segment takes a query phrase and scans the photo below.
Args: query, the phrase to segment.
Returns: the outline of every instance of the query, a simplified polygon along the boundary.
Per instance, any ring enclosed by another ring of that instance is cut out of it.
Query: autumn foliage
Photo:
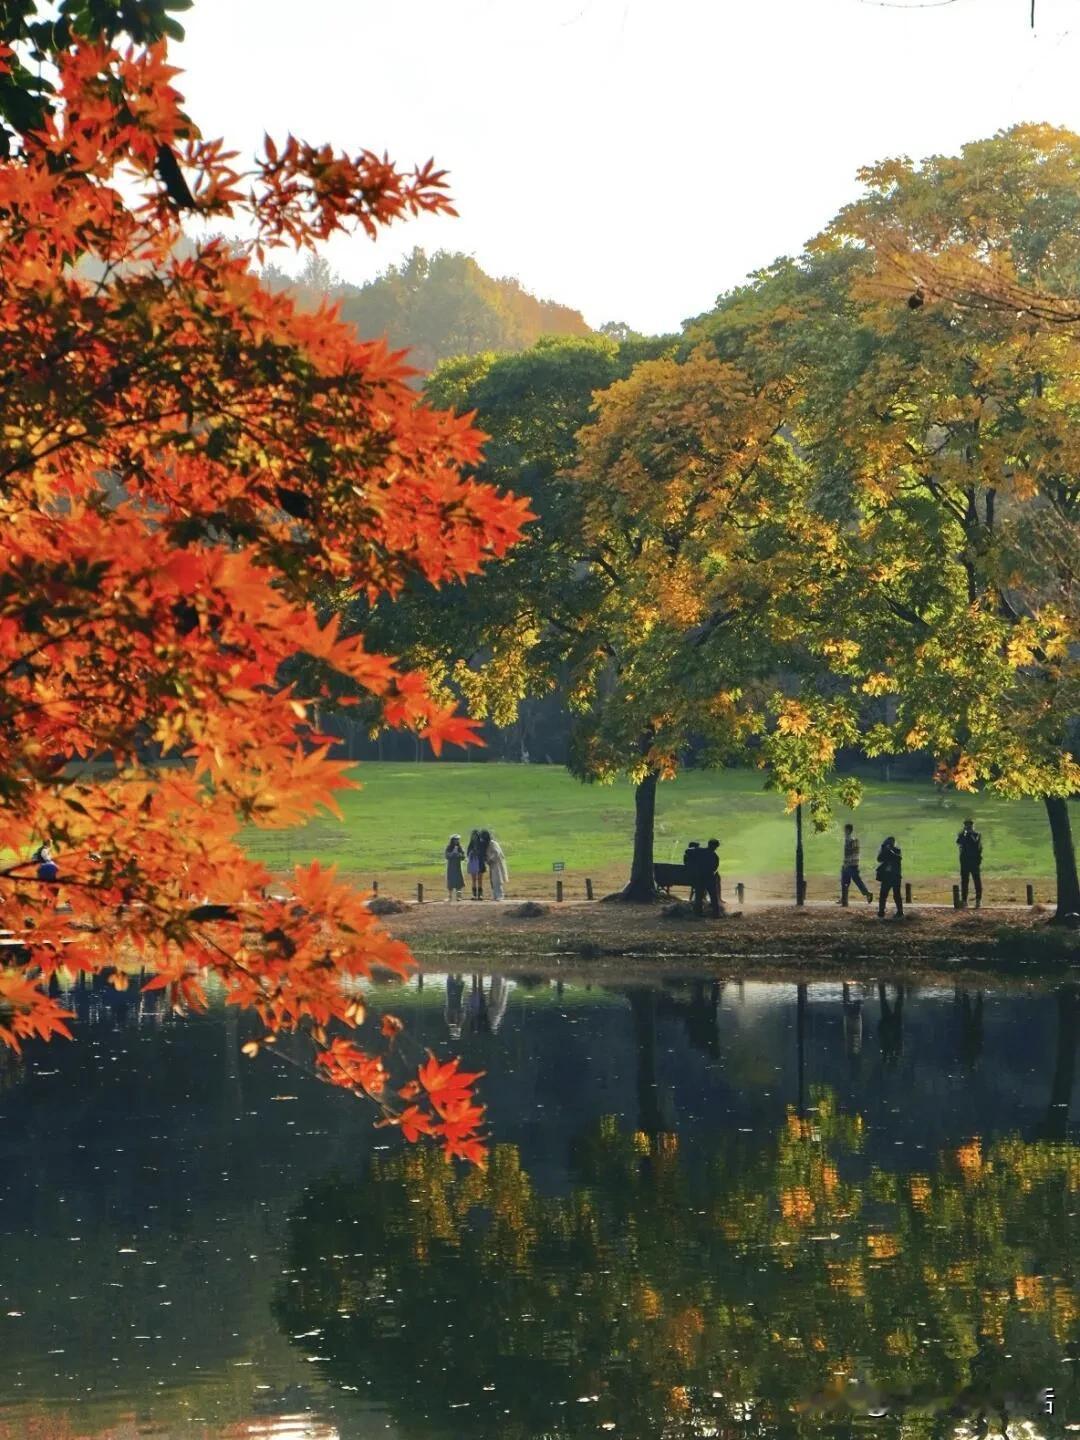
[[[245,171],[219,141],[205,141],[183,111],[165,44],[72,35],[56,55],[56,99],[0,163],[0,522],[0,922],[11,935],[0,977],[0,1038],[8,1045],[67,1032],[61,1003],[47,992],[54,971],[146,970],[179,1006],[203,1007],[209,976],[261,1020],[267,1045],[283,1032],[306,1031],[327,1080],[375,1097],[411,1139],[429,1133],[454,1153],[479,1159],[482,1112],[453,1062],[400,1075],[394,1026],[373,1037],[354,984],[379,968],[404,974],[409,952],[378,927],[361,896],[316,865],[291,877],[288,898],[263,898],[270,876],[238,844],[240,827],[294,825],[349,784],[318,732],[316,706],[326,686],[378,708],[386,724],[413,727],[433,745],[468,742],[473,726],[431,697],[425,681],[318,616],[326,595],[395,593],[411,572],[437,583],[470,575],[514,543],[528,514],[524,502],[461,476],[478,458],[480,437],[468,421],[418,404],[403,358],[357,338],[330,310],[304,314],[262,285],[254,265],[278,246],[308,247],[340,230],[375,231],[405,214],[449,209],[442,174],[429,165],[405,174],[384,158],[267,138],[264,155]],[[249,242],[182,245],[181,214],[192,206],[203,220],[238,222]],[[39,879],[31,849],[47,839],[58,852],[59,885]],[[304,654],[304,690],[282,682],[282,665]],[[10,79],[19,51],[3,44],[0,62]]]

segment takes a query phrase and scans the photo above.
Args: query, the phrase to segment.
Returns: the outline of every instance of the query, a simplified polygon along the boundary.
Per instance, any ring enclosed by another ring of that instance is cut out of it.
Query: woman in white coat
[[[508,867],[504,851],[495,837],[488,837],[486,860],[493,898],[500,901],[504,896],[509,877]]]

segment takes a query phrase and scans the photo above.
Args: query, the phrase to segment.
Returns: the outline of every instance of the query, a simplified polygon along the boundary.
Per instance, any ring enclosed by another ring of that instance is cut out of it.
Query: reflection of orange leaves
[[[1044,1278],[1040,1276],[1030,1275],[1017,1275],[1013,1281],[1013,1290],[1016,1298],[1023,1308],[1034,1311],[1040,1311],[1046,1307],[1046,1294]]]
[[[865,1279],[861,1260],[857,1257],[842,1261],[828,1261],[826,1265],[830,1287],[853,1298],[861,1298],[865,1293]]]
[[[816,1208],[811,1192],[803,1185],[780,1190],[780,1208],[784,1219],[797,1225],[811,1224],[815,1216]]]
[[[955,1154],[955,1159],[966,1180],[972,1180],[978,1177],[983,1168],[983,1159],[980,1139],[976,1138],[958,1148]]]
[[[917,1209],[924,1211],[928,1208],[931,1196],[931,1189],[928,1178],[922,1175],[914,1174],[908,1178],[909,1192],[913,1206]]]
[[[785,1122],[788,1135],[795,1140],[805,1140],[810,1138],[812,1130],[812,1121],[799,1117],[793,1109],[789,1109],[786,1116]]]
[[[879,1260],[894,1259],[899,1253],[899,1245],[897,1240],[894,1236],[882,1233],[871,1233],[866,1238],[866,1245],[872,1257]]]
[[[704,1318],[701,1311],[696,1307],[689,1307],[671,1316],[668,1320],[665,1327],[668,1346],[676,1354],[684,1365],[690,1365],[693,1361],[696,1353],[698,1340],[704,1330]]]

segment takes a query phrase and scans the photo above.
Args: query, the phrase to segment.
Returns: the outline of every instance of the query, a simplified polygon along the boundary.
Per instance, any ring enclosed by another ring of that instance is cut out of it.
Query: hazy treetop
[[[474,258],[457,252],[439,251],[429,256],[420,248],[364,286],[351,285],[334,275],[326,260],[312,257],[296,281],[277,271],[269,277],[276,287],[288,287],[312,308],[327,299],[340,304],[343,318],[354,325],[363,339],[386,335],[394,349],[409,348],[411,363],[427,373],[443,359],[489,351],[515,351],[527,349],[543,335],[583,336],[593,333],[578,310],[532,295],[513,277],[497,278],[487,275]]]

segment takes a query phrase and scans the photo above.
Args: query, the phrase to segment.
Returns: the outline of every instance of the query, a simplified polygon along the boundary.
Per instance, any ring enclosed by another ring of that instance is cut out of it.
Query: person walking
[[[504,897],[509,878],[508,867],[504,851],[495,837],[486,831],[480,833],[487,836],[486,862],[490,881],[493,899],[500,902]]]
[[[956,840],[959,852],[962,903],[965,908],[968,902],[969,884],[973,884],[976,910],[981,908],[982,889],[981,868],[983,853],[981,835],[974,828],[974,819],[966,818]]]
[[[903,904],[901,896],[902,854],[893,836],[887,836],[878,852],[876,877],[880,885],[878,905],[878,916],[884,919],[887,897],[892,894],[896,909],[896,917],[903,916]]]
[[[486,848],[479,830],[473,829],[468,843],[466,867],[471,880],[473,900],[483,900],[483,878],[486,868]]]
[[[720,918],[720,890],[718,852],[719,839],[710,839],[705,849],[698,852],[694,909],[695,914],[702,915],[705,896],[709,898],[711,918]]]
[[[446,886],[448,893],[448,902],[462,899],[465,883],[461,864],[467,859],[461,844],[461,836],[456,834],[451,836],[444,853],[446,861]]]
[[[852,882],[863,895],[867,903],[872,903],[872,894],[862,879],[860,871],[860,843],[854,832],[853,824],[847,823],[844,827],[844,839],[841,875],[841,904],[846,906],[850,887]]]

